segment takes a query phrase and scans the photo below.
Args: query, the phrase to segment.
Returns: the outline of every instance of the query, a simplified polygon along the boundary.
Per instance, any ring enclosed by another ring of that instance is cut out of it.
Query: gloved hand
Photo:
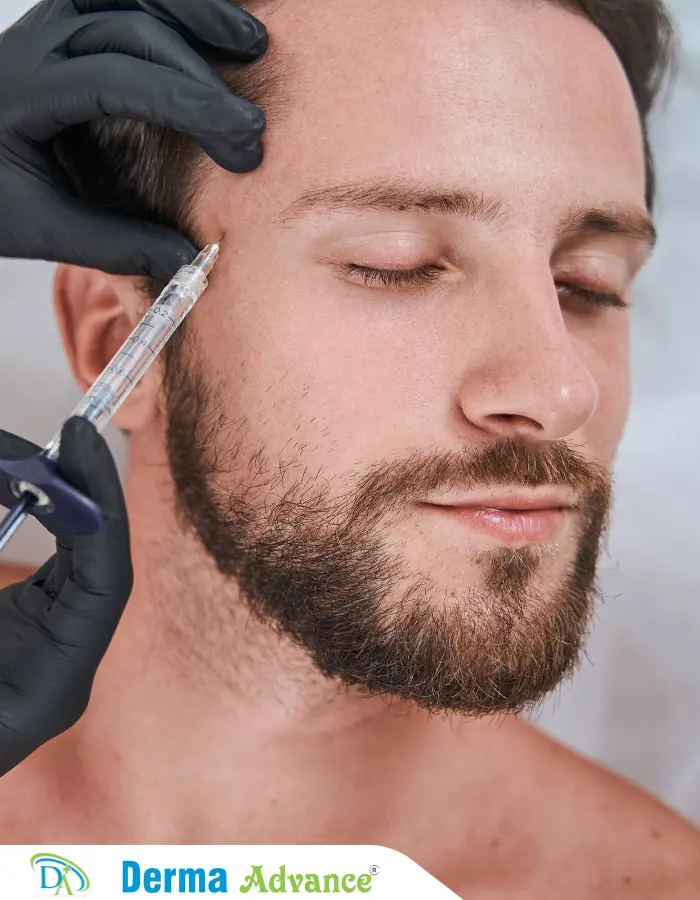
[[[250,172],[261,163],[265,116],[257,107],[234,95],[220,76],[190,45],[225,53],[234,62],[252,62],[267,50],[267,32],[262,23],[227,0],[44,0],[0,36],[0,256],[72,263],[120,275],[147,275],[167,282],[179,267],[192,261],[198,250],[186,238],[166,228],[114,215],[82,204],[53,149],[54,138],[70,126],[111,116],[140,121],[191,134],[216,163],[233,172]]]
[[[71,418],[63,428],[59,464],[64,479],[100,504],[106,522],[102,531],[92,535],[57,534],[57,553],[31,579],[0,591],[0,776],[6,773],[42,745],[75,724],[87,708],[95,674],[113,636],[132,589],[133,579],[126,507],[116,467],[108,447],[92,424],[81,418]],[[24,458],[40,452],[38,447],[0,430],[0,458]]]

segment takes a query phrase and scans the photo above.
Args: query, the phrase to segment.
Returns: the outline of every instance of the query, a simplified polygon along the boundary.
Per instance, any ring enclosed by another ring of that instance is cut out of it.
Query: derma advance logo
[[[91,885],[88,876],[78,865],[67,859],[56,854],[44,853],[36,853],[31,858],[32,869],[39,875],[42,894],[54,896],[70,896],[86,892]]]

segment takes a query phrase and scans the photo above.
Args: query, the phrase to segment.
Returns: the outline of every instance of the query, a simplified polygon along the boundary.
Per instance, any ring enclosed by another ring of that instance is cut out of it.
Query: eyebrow
[[[285,224],[312,213],[327,214],[354,211],[424,212],[504,225],[507,220],[508,209],[504,198],[489,197],[479,191],[467,190],[454,191],[428,188],[422,185],[390,180],[376,180],[326,186],[305,193],[284,210],[280,220]],[[625,236],[652,249],[658,239],[651,217],[641,208],[614,203],[594,207],[579,206],[569,211],[559,224],[557,235],[559,243],[575,237],[613,234]]]
[[[579,236],[608,234],[625,236],[653,250],[657,242],[657,233],[650,216],[639,208],[612,203],[602,208],[590,208],[580,207],[570,212],[559,225],[558,236],[560,241]]]

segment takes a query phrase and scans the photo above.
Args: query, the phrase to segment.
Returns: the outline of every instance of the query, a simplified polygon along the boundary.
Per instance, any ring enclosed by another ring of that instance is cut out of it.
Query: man
[[[649,209],[653,188],[640,121],[653,92],[652,60],[632,85],[605,35],[580,11],[551,2],[383,0],[329,1],[313,7],[292,1],[253,9],[270,29],[270,51],[248,83],[249,96],[269,113],[264,163],[245,177],[187,163],[187,191],[173,168],[189,154],[135,128],[103,128],[98,146],[132,172],[118,187],[125,209],[141,200],[186,225],[200,244],[222,239],[222,256],[205,294],[169,351],[165,369],[149,372],[119,414],[118,424],[131,435],[127,487],[136,587],[81,722],[0,781],[4,843],[374,843],[402,850],[463,897],[696,897],[700,891],[700,838],[693,828],[641,792],[556,745],[511,714],[531,707],[576,667],[595,600],[595,566],[611,503],[611,466],[628,409],[628,298],[654,241]],[[83,389],[99,373],[149,302],[135,279],[64,266],[56,277],[56,307],[69,358]],[[622,43],[633,11],[649,28],[654,3],[632,4],[610,27]],[[98,159],[87,155],[78,173],[86,190],[106,190]]]

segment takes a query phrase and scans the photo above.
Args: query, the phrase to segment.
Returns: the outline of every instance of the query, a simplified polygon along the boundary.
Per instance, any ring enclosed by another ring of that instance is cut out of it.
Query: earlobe
[[[136,279],[108,275],[99,271],[64,265],[58,268],[54,283],[54,306],[61,337],[75,378],[81,390],[86,391],[103,370],[139,321],[147,305],[138,290]],[[116,415],[113,421],[117,427],[130,432],[139,431],[151,424],[159,416],[160,368],[154,366],[138,384]]]

